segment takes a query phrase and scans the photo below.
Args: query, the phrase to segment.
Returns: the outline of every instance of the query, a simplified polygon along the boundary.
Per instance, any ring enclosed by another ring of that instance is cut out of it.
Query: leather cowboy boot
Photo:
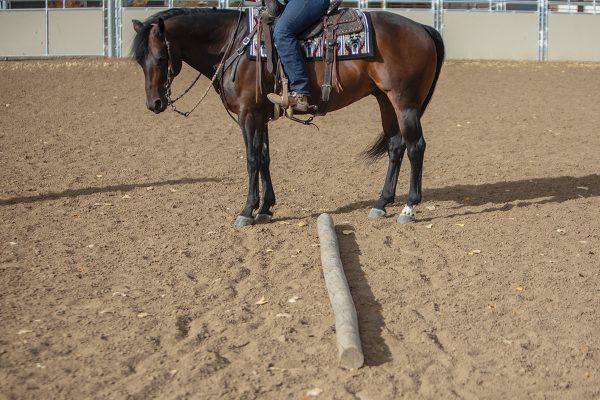
[[[291,92],[288,97],[288,102],[290,107],[294,110],[300,112],[308,112],[309,106],[308,99],[306,95],[294,92]],[[281,105],[283,102],[282,96],[274,93],[271,93],[267,95],[268,100],[275,104]]]

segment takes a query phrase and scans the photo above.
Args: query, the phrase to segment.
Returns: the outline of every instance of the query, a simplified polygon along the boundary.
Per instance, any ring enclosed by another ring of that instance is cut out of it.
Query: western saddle
[[[320,36],[322,45],[324,49],[323,63],[324,69],[324,77],[321,95],[317,106],[311,106],[309,113],[313,115],[325,115],[333,85],[339,93],[342,89],[337,74],[337,35],[356,33],[363,31],[363,24],[361,16],[353,8],[338,8],[343,0],[332,0],[330,7],[322,19],[309,28],[299,36],[300,40],[312,39]],[[283,6],[276,0],[265,0],[265,7],[260,10],[258,22],[256,28],[257,42],[262,41],[265,47],[267,59],[266,64],[267,71],[272,75],[276,70],[274,93],[281,92],[283,99],[282,106],[285,110],[287,117],[299,122],[310,123],[313,117],[306,121],[296,119],[288,102],[288,80],[274,50],[272,35],[273,28],[277,22],[279,16],[283,10]],[[257,51],[257,98],[262,92],[262,62],[259,51]],[[274,119],[278,118],[282,112],[277,104],[275,108]]]

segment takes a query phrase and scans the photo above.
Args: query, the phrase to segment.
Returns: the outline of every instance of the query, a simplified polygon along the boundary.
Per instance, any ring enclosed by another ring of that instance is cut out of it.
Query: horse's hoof
[[[413,210],[413,207],[405,206],[404,208],[398,217],[397,222],[399,224],[406,224],[412,222],[413,222],[417,219]]]
[[[397,220],[397,223],[400,224],[406,224],[412,222],[414,222],[416,219],[414,215],[412,216],[408,215],[400,214]]]
[[[254,220],[256,224],[257,223],[262,224],[268,223],[271,221],[272,217],[272,215],[268,214],[257,214]]]
[[[386,216],[386,211],[381,209],[373,208],[369,211],[368,216],[369,218],[376,219],[381,218]]]
[[[246,226],[251,225],[254,223],[254,219],[240,215],[235,219],[234,225],[236,228],[240,228]]]

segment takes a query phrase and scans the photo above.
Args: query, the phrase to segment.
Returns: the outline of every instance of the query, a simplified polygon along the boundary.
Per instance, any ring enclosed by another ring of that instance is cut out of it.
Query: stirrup
[[[311,107],[306,98],[306,95],[302,95],[293,93],[286,98],[286,92],[280,95],[273,93],[269,93],[267,96],[268,100],[274,104],[280,105],[283,108],[288,110],[293,108],[296,111],[307,113],[311,108]]]

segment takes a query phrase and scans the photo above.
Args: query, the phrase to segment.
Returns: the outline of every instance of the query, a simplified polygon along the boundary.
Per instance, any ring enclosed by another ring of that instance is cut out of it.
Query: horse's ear
[[[162,18],[158,18],[158,25],[160,34],[164,34],[165,28],[165,24],[163,19]]]
[[[143,27],[143,23],[138,20],[134,20],[136,19],[132,20],[134,31],[135,29],[135,32],[139,33]]]

